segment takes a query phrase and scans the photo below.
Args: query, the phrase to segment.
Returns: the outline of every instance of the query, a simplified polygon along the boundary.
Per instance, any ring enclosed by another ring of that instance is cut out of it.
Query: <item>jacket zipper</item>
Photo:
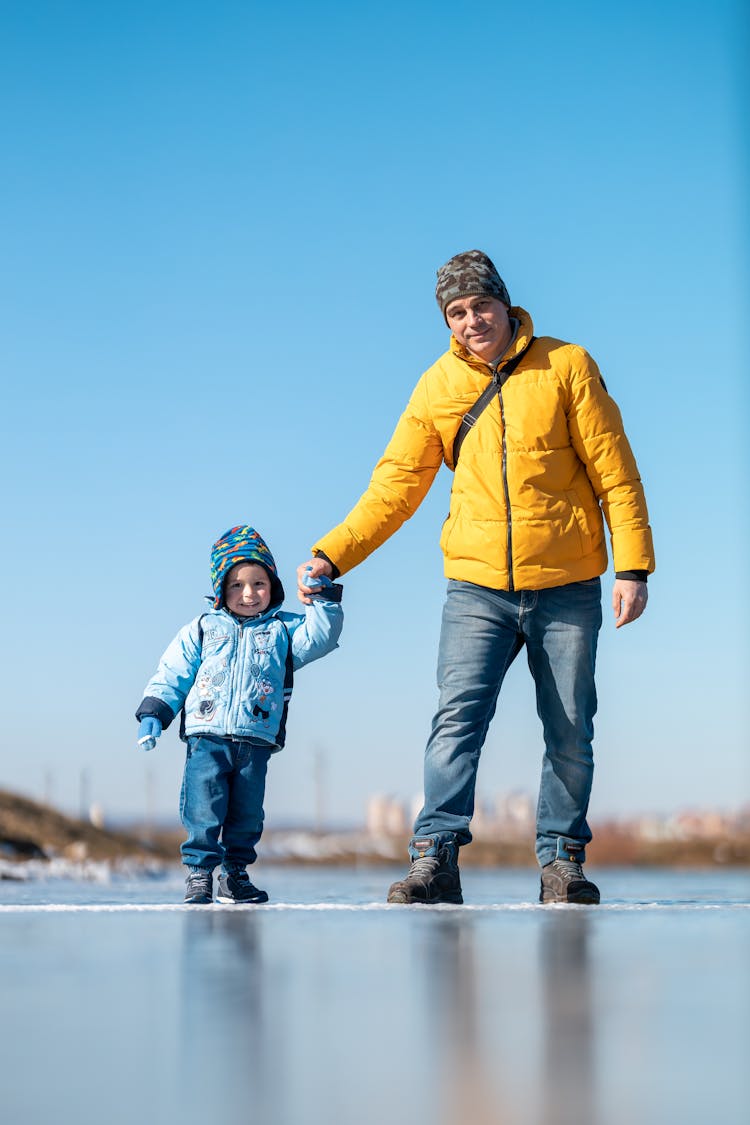
[[[502,426],[502,448],[501,469],[504,495],[506,506],[507,531],[506,540],[507,563],[509,591],[514,591],[512,551],[512,529],[511,510],[507,472],[506,428],[502,390],[496,371],[493,377],[496,383]]]
[[[234,663],[234,674],[232,684],[231,696],[234,700],[234,710],[228,716],[227,725],[229,729],[236,729],[238,722],[239,709],[241,694],[239,688],[242,681],[242,672],[241,667],[244,662],[244,646],[243,627],[237,622],[233,623],[237,633],[237,658]]]

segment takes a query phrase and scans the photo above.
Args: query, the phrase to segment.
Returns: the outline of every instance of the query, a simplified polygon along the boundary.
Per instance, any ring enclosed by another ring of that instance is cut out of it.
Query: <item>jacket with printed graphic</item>
[[[617,406],[606,390],[595,361],[582,348],[547,336],[536,339],[465,438],[455,467],[452,448],[463,417],[471,409],[491,378],[491,368],[451,337],[451,347],[420,379],[363,496],[342,523],[315,544],[312,551],[323,553],[344,575],[391,536],[419,507],[443,462],[455,470],[449,513],[440,535],[447,577],[502,590],[541,589],[594,578],[606,571],[607,559],[602,511],[609,527],[615,572],[651,572],[654,568],[653,544],[643,489]],[[534,331],[530,315],[516,306],[510,313],[521,322],[503,364],[526,347]]]
[[[146,686],[143,700],[136,713],[137,720],[150,715],[158,717],[164,730],[184,707],[181,737],[202,734],[233,738],[256,738],[268,743],[272,750],[284,746],[286,711],[292,688],[292,672],[336,649],[344,620],[341,604],[317,596],[303,613],[288,613],[272,607],[257,618],[241,619],[223,608],[206,612],[183,627],[165,651],[155,673]]]

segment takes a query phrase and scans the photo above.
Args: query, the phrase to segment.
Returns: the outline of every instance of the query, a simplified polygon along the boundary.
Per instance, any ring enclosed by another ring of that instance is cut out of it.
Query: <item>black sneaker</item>
[[[388,903],[414,904],[463,903],[458,864],[458,846],[453,842],[438,844],[434,855],[421,854],[412,862],[408,873],[404,879],[391,885],[387,899]],[[436,848],[435,838],[421,838],[413,841],[413,848],[421,853]]]
[[[217,899],[219,903],[238,904],[260,904],[268,901],[268,893],[255,887],[250,880],[246,870],[242,868],[230,868],[222,871],[219,878]]]
[[[184,902],[191,904],[210,904],[213,900],[213,870],[199,867],[189,867],[186,882],[186,888]]]
[[[541,868],[541,885],[539,901],[543,903],[559,903],[600,904],[600,895],[598,886],[586,879],[580,861],[558,858]]]

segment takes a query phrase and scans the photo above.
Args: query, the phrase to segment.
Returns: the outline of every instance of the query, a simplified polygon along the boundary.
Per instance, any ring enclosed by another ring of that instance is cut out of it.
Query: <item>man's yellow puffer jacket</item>
[[[446,576],[497,589],[541,589],[596,577],[607,568],[602,511],[610,529],[615,571],[654,570],[652,539],[643,491],[618,408],[606,390],[595,362],[582,348],[544,336],[536,340],[463,441],[452,489],[450,511],[441,534]],[[356,566],[395,532],[418,509],[443,461],[453,470],[452,447],[462,419],[489,383],[490,368],[451,338],[451,348],[421,377],[363,496],[342,523],[314,545],[344,573]],[[515,339],[503,359],[503,363],[523,349],[534,332],[530,316],[521,308],[510,311],[521,322]]]

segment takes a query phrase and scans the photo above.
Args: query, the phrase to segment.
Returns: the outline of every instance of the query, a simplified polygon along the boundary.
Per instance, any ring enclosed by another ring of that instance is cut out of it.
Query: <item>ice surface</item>
[[[381,900],[394,871],[268,868],[256,880],[273,895],[273,905],[182,907],[180,870],[140,883],[131,877],[84,883],[66,879],[0,884],[0,969],[3,1118],[9,1122],[129,1125],[137,1121],[191,1125],[219,1119],[223,1125],[328,1125],[331,1120],[360,1125],[460,1125],[655,1125],[659,1123],[743,1125],[750,1096],[748,1011],[750,915],[746,872],[597,872],[608,903],[603,907],[538,907],[535,871],[466,872],[467,907],[385,907]]]
[[[49,864],[33,861],[22,864],[0,864],[0,912],[6,905],[174,905],[182,903],[185,873],[179,865],[153,869],[144,874],[137,867],[114,870],[105,863],[79,864],[59,860]],[[750,903],[750,872],[745,869],[668,870],[664,869],[607,869],[589,872],[601,886],[604,908],[638,909],[643,906],[727,905]],[[388,885],[403,872],[393,867],[362,866],[357,869],[320,866],[289,866],[258,863],[253,869],[253,881],[269,891],[272,905],[368,906],[374,908],[383,906]],[[465,869],[461,871],[466,907],[538,908],[538,873],[532,868]]]

